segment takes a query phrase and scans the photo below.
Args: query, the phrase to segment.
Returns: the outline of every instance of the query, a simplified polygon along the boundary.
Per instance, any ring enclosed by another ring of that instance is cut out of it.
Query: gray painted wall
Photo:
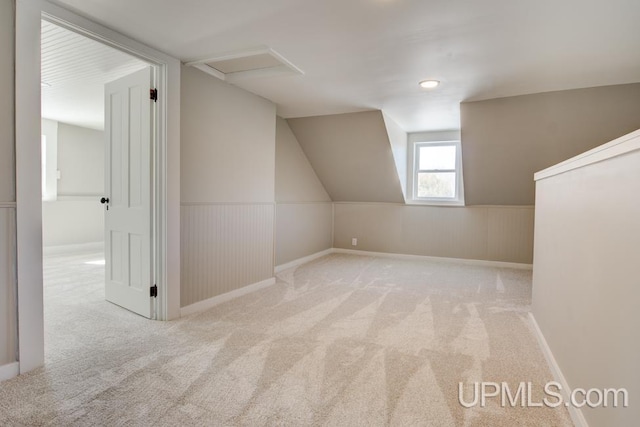
[[[640,128],[640,84],[630,84],[537,94],[465,103],[461,104],[463,167],[466,205],[532,205],[534,201],[534,189],[533,174],[538,171],[613,139]]]
[[[10,0],[0,0],[0,366],[16,361],[17,323],[15,278],[13,273],[16,259],[15,238],[15,190],[14,113],[14,2]]]
[[[363,112],[292,119],[288,119],[288,123],[317,174],[333,201],[404,202],[402,190],[383,117],[380,111]]]
[[[275,193],[277,202],[276,213],[276,265],[281,265],[306,256],[328,249],[332,247],[332,238],[333,216],[331,200],[314,171],[296,139],[285,120],[278,117],[276,124]]]
[[[193,68],[183,66],[181,78],[181,277],[181,306],[186,306],[273,277],[275,210],[275,145],[276,123],[275,106],[262,98],[230,85]]]
[[[637,365],[640,360],[640,312],[637,305],[640,300],[640,251],[640,151],[633,152],[537,181],[536,188],[535,250],[532,311],[558,365],[571,388],[628,388],[630,404],[628,408],[583,408],[583,413],[591,427],[626,426],[637,425],[640,418],[640,370]],[[637,148],[640,143],[639,134],[633,142]]]

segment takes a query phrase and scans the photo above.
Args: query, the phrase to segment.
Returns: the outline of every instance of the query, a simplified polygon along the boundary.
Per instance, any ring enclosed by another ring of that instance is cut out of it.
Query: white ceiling
[[[273,76],[242,80],[234,84],[276,102],[279,114],[286,118],[381,109],[408,131],[434,130],[459,128],[459,102],[574,88],[640,82],[640,0],[272,0],[268,1],[246,0],[52,0],[107,26],[185,61],[201,59],[232,51],[269,46],[305,72],[302,76]],[[429,78],[443,81],[439,88],[429,91],[418,88],[418,81]]]
[[[147,64],[122,52],[42,20],[42,81],[46,83],[42,88],[42,117],[53,120],[95,129],[104,129],[104,84],[143,68]]]

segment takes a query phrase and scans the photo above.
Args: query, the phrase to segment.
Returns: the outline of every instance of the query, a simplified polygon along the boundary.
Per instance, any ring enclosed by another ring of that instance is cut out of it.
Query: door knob
[[[100,201],[102,204],[109,203],[109,198],[102,197],[100,200]]]

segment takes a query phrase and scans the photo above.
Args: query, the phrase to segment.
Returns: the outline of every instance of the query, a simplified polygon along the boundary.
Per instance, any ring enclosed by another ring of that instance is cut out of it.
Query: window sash
[[[431,200],[436,201],[448,201],[457,200],[460,198],[458,181],[460,178],[459,167],[460,151],[460,144],[456,141],[444,141],[440,142],[418,142],[414,143],[413,192],[413,199],[418,200],[427,201]],[[455,178],[456,182],[454,190],[454,196],[450,197],[440,197],[436,196],[420,197],[418,194],[418,182],[420,173],[455,173]],[[454,147],[456,150],[455,169],[420,169],[420,149],[424,147],[444,147],[446,146]]]

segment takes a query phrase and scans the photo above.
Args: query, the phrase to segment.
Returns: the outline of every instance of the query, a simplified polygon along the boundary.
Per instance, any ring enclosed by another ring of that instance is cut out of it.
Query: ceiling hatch
[[[186,66],[193,66],[223,80],[232,82],[236,80],[289,74],[294,75],[301,75],[305,73],[271,48],[264,48],[247,51],[240,51],[223,54],[210,58],[188,62]]]

